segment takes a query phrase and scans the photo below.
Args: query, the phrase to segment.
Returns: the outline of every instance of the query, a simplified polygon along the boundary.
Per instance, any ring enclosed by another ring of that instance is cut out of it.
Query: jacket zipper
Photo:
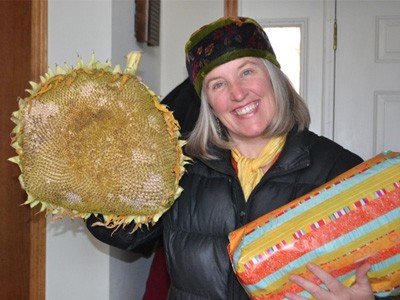
[[[269,180],[274,177],[281,176],[292,173],[309,166],[311,162],[307,161],[297,165],[297,166],[288,170],[268,173],[264,176],[251,193],[248,199],[247,203],[251,203],[250,202],[254,196],[253,195],[257,193],[263,183]],[[244,207],[244,211],[240,211],[240,216],[239,218],[241,222],[240,221],[240,226],[242,226],[248,223],[249,221],[247,217],[249,215],[248,210],[249,210],[251,206],[249,205],[245,205]]]

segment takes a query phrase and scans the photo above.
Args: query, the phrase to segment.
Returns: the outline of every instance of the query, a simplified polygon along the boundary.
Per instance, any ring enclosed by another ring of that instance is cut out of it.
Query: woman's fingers
[[[330,292],[326,290],[318,285],[298,275],[291,275],[289,279],[294,283],[298,285],[318,299],[328,299]],[[307,267],[308,269],[324,282],[324,280],[331,281],[336,281],[336,279],[316,265],[314,264],[308,264]],[[294,297],[290,294],[288,294],[288,299],[294,300],[301,299],[305,298],[298,298]],[[333,284],[330,285],[333,286]]]
[[[320,279],[325,286],[326,289],[298,275],[291,275],[289,279],[294,283],[298,285],[317,299],[331,300],[336,299],[340,300],[345,299],[373,299],[373,295],[367,274],[367,273],[370,268],[370,264],[366,263],[360,266],[356,271],[356,283],[350,287],[346,287],[330,274],[315,264],[309,263],[311,264],[307,264],[307,269]],[[299,300],[306,299],[292,293],[289,293],[285,296],[291,300]]]
[[[356,283],[361,286],[370,288],[370,283],[367,274],[371,266],[369,263],[365,263],[359,267],[356,272]]]
[[[312,263],[308,263],[310,264],[307,264],[307,269],[310,271],[322,281],[331,292],[338,292],[345,287],[337,280],[337,279],[317,265]]]

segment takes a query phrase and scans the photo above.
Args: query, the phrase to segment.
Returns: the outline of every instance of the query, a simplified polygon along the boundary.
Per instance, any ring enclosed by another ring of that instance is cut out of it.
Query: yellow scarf
[[[252,159],[242,156],[236,148],[231,151],[233,159],[237,162],[238,175],[241,185],[243,189],[246,201],[254,188],[260,181],[264,173],[263,168],[267,168],[269,169],[278,157],[286,141],[286,135],[283,136],[271,138],[264,148],[257,159]]]

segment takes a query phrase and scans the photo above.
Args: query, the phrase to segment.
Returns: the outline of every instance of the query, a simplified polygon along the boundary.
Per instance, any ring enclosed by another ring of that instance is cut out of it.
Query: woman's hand
[[[350,287],[345,286],[332,276],[317,265],[311,263],[307,265],[307,269],[321,280],[329,290],[324,289],[312,282],[298,275],[291,275],[289,279],[294,283],[300,286],[307,291],[318,300],[373,300],[374,298],[367,274],[371,264],[366,263],[360,266],[356,271],[356,283]],[[307,299],[292,293],[287,293],[285,298],[292,300],[302,300]]]

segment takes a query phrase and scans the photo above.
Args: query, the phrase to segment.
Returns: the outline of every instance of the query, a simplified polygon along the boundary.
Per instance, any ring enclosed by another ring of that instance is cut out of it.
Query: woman
[[[361,158],[328,139],[316,135],[308,130],[310,121],[308,109],[287,78],[280,70],[274,52],[264,31],[258,23],[248,18],[223,18],[201,28],[192,35],[185,47],[189,77],[201,99],[201,106],[198,121],[189,137],[185,152],[194,159],[180,183],[184,190],[173,206],[154,227],[129,235],[130,228],[120,229],[111,236],[106,228],[89,226],[97,220],[93,217],[88,220],[88,228],[99,239],[120,248],[131,250],[162,235],[164,243],[171,282],[169,294],[169,299],[248,299],[247,295],[235,277],[227,255],[228,234],[235,229],[299,197],[362,162]],[[291,280],[304,288],[318,299],[374,299],[367,277],[368,265],[364,265],[357,270],[357,284],[348,289],[317,266],[310,264],[309,269],[323,281],[330,290],[325,290],[298,276],[292,276]],[[287,295],[287,299],[304,299],[296,295]]]

